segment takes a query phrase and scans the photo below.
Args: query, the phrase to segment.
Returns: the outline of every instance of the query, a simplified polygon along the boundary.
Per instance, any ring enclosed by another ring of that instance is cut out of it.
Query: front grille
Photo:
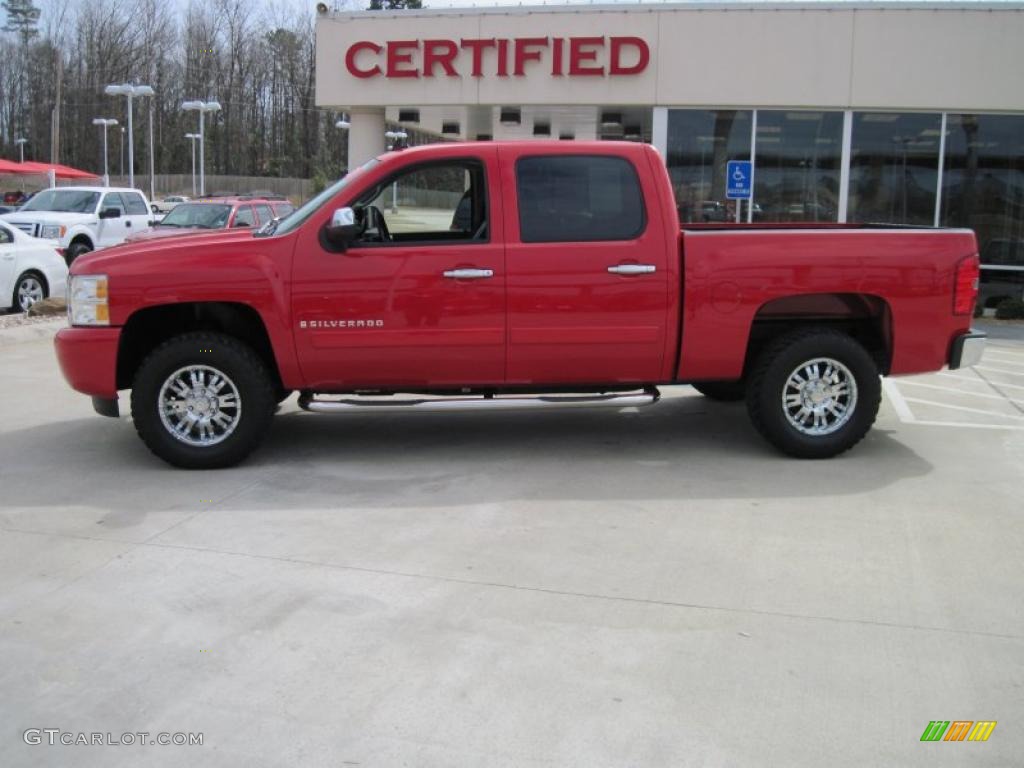
[[[31,222],[11,222],[11,224],[26,234],[33,237],[37,236],[38,228],[39,225]]]

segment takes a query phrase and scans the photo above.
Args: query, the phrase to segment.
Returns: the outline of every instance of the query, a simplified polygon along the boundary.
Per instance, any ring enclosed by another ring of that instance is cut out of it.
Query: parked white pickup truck
[[[60,187],[41,191],[16,212],[0,215],[1,219],[30,236],[58,241],[68,265],[84,253],[122,243],[129,235],[149,228],[153,221],[148,200],[139,190],[124,188],[90,187]]]

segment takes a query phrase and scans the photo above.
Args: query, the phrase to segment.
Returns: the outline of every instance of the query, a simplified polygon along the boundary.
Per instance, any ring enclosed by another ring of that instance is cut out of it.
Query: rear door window
[[[128,215],[149,215],[150,212],[146,205],[144,200],[140,194],[127,192],[121,194],[126,206]]]
[[[572,242],[633,240],[643,233],[645,226],[644,204],[638,176],[632,164],[624,158],[609,156],[546,156],[522,157],[516,164],[517,187],[521,242]]]

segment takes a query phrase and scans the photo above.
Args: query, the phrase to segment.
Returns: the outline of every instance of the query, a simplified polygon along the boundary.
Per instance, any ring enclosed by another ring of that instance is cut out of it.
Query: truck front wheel
[[[198,332],[175,337],[157,347],[141,364],[134,379],[131,400],[132,415],[138,434],[153,453],[172,465],[184,468],[207,469],[226,467],[240,462],[256,448],[268,429],[276,401],[273,380],[263,361],[247,346],[232,337],[216,333]]]
[[[747,395],[747,405],[751,419],[758,430],[768,441],[785,453],[800,458],[829,458],[850,449],[862,439],[875,421],[881,398],[881,386],[877,365],[869,353],[850,335],[821,328],[802,330],[787,334],[774,341],[759,356],[751,375]]]

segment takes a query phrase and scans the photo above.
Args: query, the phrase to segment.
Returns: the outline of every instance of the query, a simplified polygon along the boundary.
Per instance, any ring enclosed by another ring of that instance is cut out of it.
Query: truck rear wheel
[[[143,361],[136,374],[131,395],[132,415],[138,434],[153,453],[173,465],[184,468],[209,469],[231,466],[241,461],[257,447],[267,431],[276,402],[273,380],[263,361],[248,347],[236,339],[222,334],[198,332],[175,337],[160,345]]]
[[[756,428],[771,443],[786,454],[801,458],[828,458],[849,450],[862,439],[875,421],[881,398],[881,386],[877,365],[868,352],[850,335],[831,330],[818,328],[801,330],[782,336],[767,347],[758,358],[751,375],[747,395],[748,412]]]

